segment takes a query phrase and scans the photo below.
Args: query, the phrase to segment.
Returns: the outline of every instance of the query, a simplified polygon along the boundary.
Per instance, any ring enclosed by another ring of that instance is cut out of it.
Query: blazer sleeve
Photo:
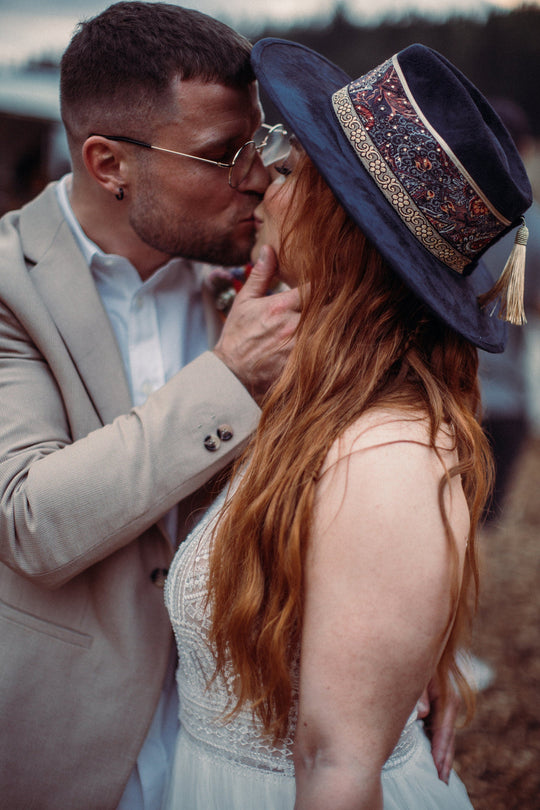
[[[94,412],[93,421],[87,417],[92,405],[74,368],[60,380],[19,321],[5,308],[0,313],[0,407],[3,415],[0,433],[0,560],[20,574],[44,586],[55,588],[135,539],[180,500],[190,495],[229,463],[239,453],[258,423],[259,408],[239,381],[212,352],[206,352],[184,368],[143,404],[102,427]],[[74,427],[77,412],[86,413],[81,419],[82,434],[78,439]],[[95,428],[87,432],[88,423]]]

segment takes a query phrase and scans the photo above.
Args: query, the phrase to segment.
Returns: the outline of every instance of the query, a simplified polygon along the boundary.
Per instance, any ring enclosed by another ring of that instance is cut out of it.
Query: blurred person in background
[[[532,435],[540,435],[539,401],[540,394],[540,207],[535,200],[525,216],[528,235],[525,276],[525,311],[528,322],[524,327],[509,326],[507,345],[504,353],[500,355],[480,353],[479,368],[484,415],[483,423],[493,449],[495,464],[495,480],[493,492],[485,513],[486,525],[494,525],[501,518],[505,501],[519,457],[527,439]],[[529,121],[525,111],[513,100],[506,98],[494,98],[492,104],[511,135],[525,163],[534,146]],[[484,260],[494,276],[498,276],[511,252],[516,232],[510,232],[484,254]]]

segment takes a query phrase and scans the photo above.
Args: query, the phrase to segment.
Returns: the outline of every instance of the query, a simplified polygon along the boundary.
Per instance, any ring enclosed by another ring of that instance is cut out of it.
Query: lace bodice
[[[231,719],[223,719],[230,705],[229,699],[233,693],[234,677],[231,673],[226,679],[217,679],[209,685],[215,670],[214,658],[207,639],[210,619],[206,604],[211,532],[226,497],[222,494],[184,542],[174,558],[165,587],[165,599],[177,642],[179,658],[177,676],[182,732],[213,758],[228,760],[238,766],[293,776],[292,741],[295,725],[294,712],[291,718],[289,737],[276,747],[262,733],[262,729],[253,719],[248,707]],[[391,757],[385,765],[385,770],[398,766],[412,754],[417,738],[412,732],[416,712],[410,718]]]
[[[231,673],[226,680],[217,679],[208,687],[214,673],[215,663],[208,641],[210,617],[206,605],[206,588],[209,565],[210,541],[213,526],[226,496],[223,492],[199,524],[184,542],[174,558],[165,587],[165,598],[176,639],[179,655],[177,674],[180,720],[184,731],[207,751],[249,767],[294,774],[292,759],[292,740],[290,736],[277,748],[262,733],[262,728],[254,723],[250,709],[245,708],[233,718],[226,721],[222,719],[231,706],[230,699],[233,693],[234,677]],[[291,717],[291,730],[295,720]]]

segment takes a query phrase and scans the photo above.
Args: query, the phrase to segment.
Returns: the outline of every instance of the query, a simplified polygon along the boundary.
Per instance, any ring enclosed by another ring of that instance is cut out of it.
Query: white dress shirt
[[[174,258],[143,282],[134,266],[124,257],[105,253],[86,236],[74,214],[69,201],[71,175],[66,175],[57,186],[58,202],[88,265],[117,339],[131,393],[133,405],[139,405],[185,365],[208,349],[208,343],[201,291],[193,264],[181,258]],[[121,801],[117,810],[159,810],[171,767],[178,727],[177,689],[174,680],[174,661],[171,660],[158,707]],[[163,518],[173,543],[177,535],[177,511],[176,507]]]

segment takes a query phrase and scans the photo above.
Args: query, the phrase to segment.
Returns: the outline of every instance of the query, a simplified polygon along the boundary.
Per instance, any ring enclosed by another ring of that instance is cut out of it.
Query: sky
[[[32,58],[58,55],[64,50],[79,19],[92,16],[107,7],[113,0],[0,0],[0,64],[17,66]],[[311,19],[324,20],[331,16],[336,6],[336,0],[185,0],[184,5],[197,8],[237,27],[245,34],[255,33],[266,24],[273,23],[281,26]],[[410,11],[439,18],[451,13],[480,14],[493,8],[509,10],[520,5],[524,0],[346,0],[343,4],[352,19],[358,22],[374,23],[383,16],[402,16]],[[540,0],[528,0],[539,5]]]

